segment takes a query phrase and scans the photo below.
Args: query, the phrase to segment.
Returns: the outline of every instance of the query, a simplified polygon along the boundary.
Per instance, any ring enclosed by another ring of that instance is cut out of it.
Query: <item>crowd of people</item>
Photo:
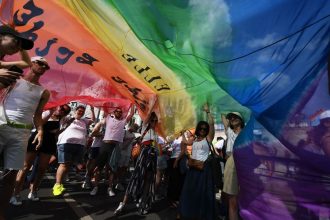
[[[4,218],[5,209],[9,203],[18,207],[23,203],[20,195],[27,175],[31,169],[34,175],[30,183],[28,198],[33,201],[40,201],[37,193],[44,175],[50,165],[57,161],[56,172],[56,179],[52,192],[54,196],[60,196],[65,192],[64,181],[73,164],[85,164],[85,176],[81,187],[90,191],[90,195],[94,197],[98,192],[101,175],[105,173],[108,184],[107,194],[111,197],[116,196],[116,190],[126,190],[122,201],[114,211],[115,215],[119,215],[124,212],[126,206],[129,201],[135,202],[139,212],[144,215],[151,211],[154,201],[167,197],[169,206],[177,210],[177,219],[202,219],[213,220],[217,218],[215,194],[220,190],[215,185],[213,167],[210,161],[210,155],[214,153],[226,163],[224,170],[224,183],[223,190],[227,195],[229,207],[229,219],[234,220],[238,219],[238,210],[237,197],[239,189],[233,156],[233,147],[235,139],[244,126],[243,117],[236,111],[223,116],[222,119],[227,137],[226,141],[221,138],[214,148],[212,144],[215,134],[214,121],[208,105],[203,106],[208,120],[198,122],[194,132],[188,130],[174,136],[165,138],[160,136],[157,131],[159,123],[157,114],[153,111],[141,126],[132,122],[132,117],[136,110],[136,106],[132,105],[126,117],[121,107],[116,107],[97,123],[93,109],[91,105],[92,118],[84,118],[86,106],[80,104],[73,111],[69,105],[65,104],[43,111],[51,93],[41,85],[39,79],[51,68],[45,58],[38,56],[30,58],[27,51],[33,48],[33,42],[8,26],[2,25],[0,29],[0,86],[2,94],[0,108],[0,153],[3,153],[3,162],[4,172],[2,178],[3,186],[0,190],[0,219]],[[4,61],[4,56],[16,54],[21,54],[21,60],[8,62]],[[134,167],[128,182],[124,181],[130,166]],[[132,150],[139,148],[138,158],[131,157]],[[30,68],[23,77],[18,68]],[[85,161],[83,156],[88,148],[88,157]],[[166,184],[166,192],[162,191],[162,184]],[[192,151],[187,151],[189,145]]]

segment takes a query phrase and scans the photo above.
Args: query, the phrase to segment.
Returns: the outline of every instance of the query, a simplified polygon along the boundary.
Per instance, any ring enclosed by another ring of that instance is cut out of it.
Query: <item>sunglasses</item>
[[[60,106],[60,111],[62,111],[66,113],[70,112],[70,110],[69,109],[64,107],[65,106]]]
[[[46,63],[39,61],[35,61],[35,63],[36,63],[40,66],[46,69],[47,71],[49,68],[49,67]]]

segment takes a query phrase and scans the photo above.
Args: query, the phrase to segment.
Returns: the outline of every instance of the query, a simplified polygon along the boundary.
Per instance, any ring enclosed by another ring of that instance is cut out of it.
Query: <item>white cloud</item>
[[[218,48],[219,47],[225,47],[230,46],[232,42],[231,33],[232,33],[229,9],[224,0],[216,0],[218,1],[210,0],[202,0],[204,1],[196,0],[191,0],[189,3],[192,8],[192,13],[191,17],[192,19],[191,24],[195,26],[192,27],[191,36],[191,40],[194,41],[216,44]],[[195,29],[198,28],[198,30]]]

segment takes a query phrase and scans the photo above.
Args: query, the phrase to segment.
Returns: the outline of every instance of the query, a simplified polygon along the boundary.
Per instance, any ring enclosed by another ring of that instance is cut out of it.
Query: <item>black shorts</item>
[[[43,141],[39,149],[37,151],[36,148],[36,144],[32,144],[33,141],[37,133],[38,132],[33,132],[35,133],[31,133],[30,138],[29,136],[27,151],[29,152],[33,152],[37,153],[39,152],[52,155],[56,155],[57,147],[56,142],[56,138],[55,134],[50,134],[52,133],[45,132],[43,137]]]
[[[100,148],[101,147],[91,147],[89,150],[88,156],[89,157],[87,158],[92,160],[97,158],[99,154]]]
[[[96,159],[96,165],[100,170],[103,169],[106,164],[109,164],[111,156],[114,151],[115,148],[117,144],[115,143],[103,143],[101,147],[100,148],[99,153]]]

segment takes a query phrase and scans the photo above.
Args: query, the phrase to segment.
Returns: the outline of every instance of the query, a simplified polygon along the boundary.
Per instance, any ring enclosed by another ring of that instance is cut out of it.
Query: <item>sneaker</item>
[[[92,182],[88,181],[85,180],[82,185],[82,188],[85,189],[91,189],[91,183]]]
[[[141,209],[143,208],[139,209],[140,216],[141,215],[145,215],[149,213],[147,209]]]
[[[22,205],[22,200],[20,196],[18,195],[14,196],[12,196],[10,200],[10,204],[15,205],[13,206],[18,206]]]
[[[63,184],[55,184],[53,187],[53,194],[54,196],[58,196],[62,194],[64,192],[65,188],[64,189]]]
[[[115,188],[116,189],[120,191],[124,191],[125,190],[124,186],[120,183],[118,183]]]
[[[112,188],[109,187],[108,189],[108,193],[110,197],[114,197],[116,195],[114,191],[113,192]]]
[[[93,187],[92,191],[90,193],[91,196],[95,196],[96,195],[98,191],[98,187],[96,186],[94,187]]]
[[[39,201],[39,197],[37,196],[37,192],[36,191],[34,192],[30,192],[28,195],[28,199],[32,201]]]
[[[119,206],[117,208],[114,213],[114,215],[117,215],[121,213],[125,205],[123,202],[120,202]]]
[[[163,197],[165,196],[163,196],[159,194],[158,194],[156,195],[155,196],[155,201],[159,201],[165,198]]]

